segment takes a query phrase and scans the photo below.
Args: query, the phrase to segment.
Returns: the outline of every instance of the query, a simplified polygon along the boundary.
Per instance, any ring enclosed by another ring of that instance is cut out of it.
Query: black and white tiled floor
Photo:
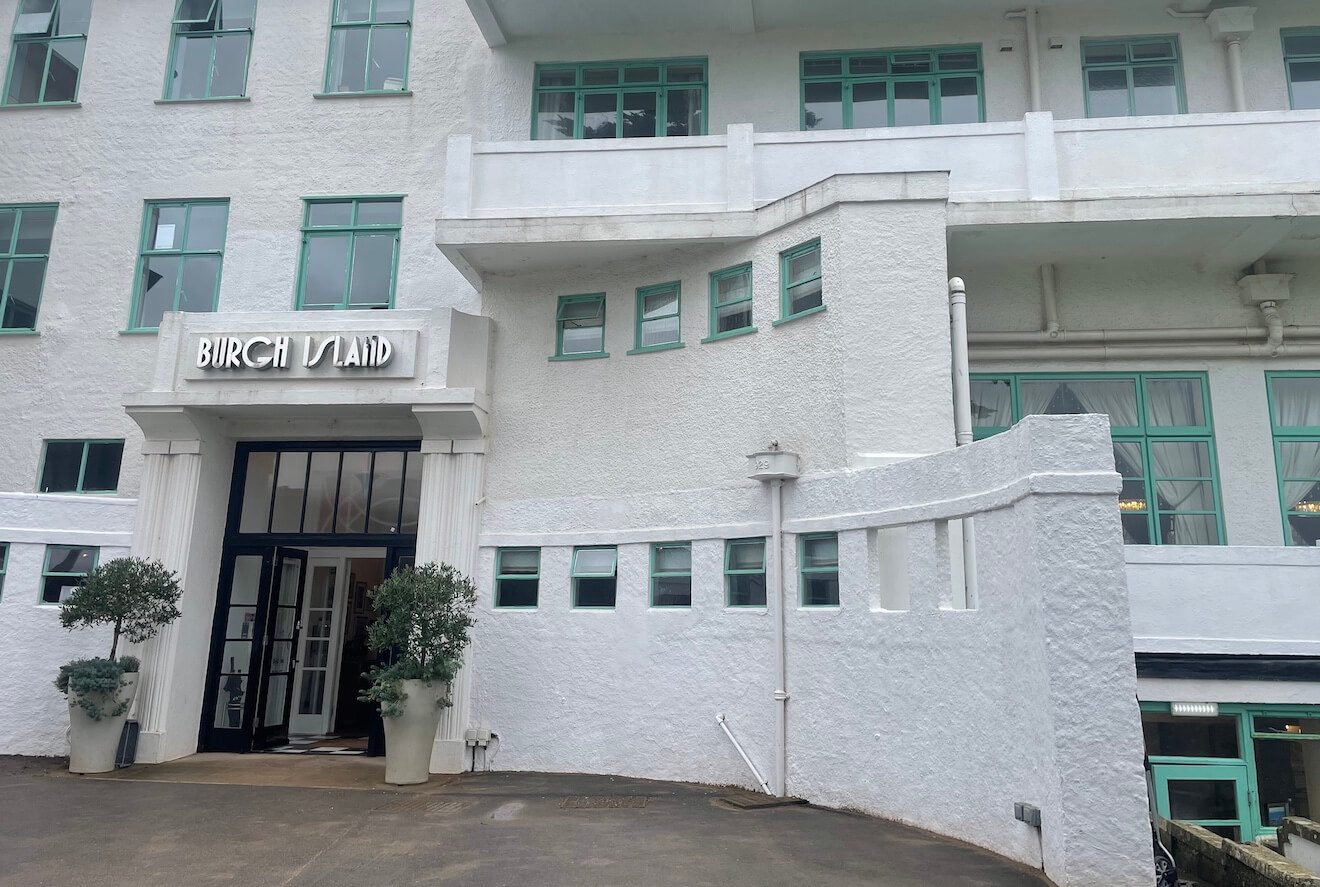
[[[265,750],[271,753],[286,754],[307,754],[363,756],[366,751],[364,747],[352,747],[335,743],[339,737],[327,736],[295,736],[290,738],[288,745],[276,747]],[[366,745],[359,740],[352,743],[356,745]]]

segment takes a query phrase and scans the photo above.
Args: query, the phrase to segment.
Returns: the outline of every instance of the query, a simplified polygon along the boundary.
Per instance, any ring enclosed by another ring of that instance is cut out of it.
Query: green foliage
[[[137,673],[140,669],[140,660],[136,657],[128,655],[119,657],[119,663],[124,673]]]
[[[451,680],[458,669],[474,621],[472,612],[476,599],[476,589],[471,580],[449,565],[432,563],[414,567],[400,567],[369,594],[379,616],[368,629],[368,647],[377,652],[392,651],[395,657],[393,664],[376,666],[366,675],[371,685],[358,697],[363,701],[379,703],[384,717],[396,717],[402,714],[401,704],[406,698],[399,685],[400,681],[413,679],[439,683]],[[451,704],[446,697],[437,701],[441,707]]]
[[[122,678],[125,672],[124,661],[100,658],[73,661],[61,667],[55,685],[62,693],[73,696],[69,705],[77,704],[94,720],[98,721],[105,717],[114,717],[124,714],[130,705],[129,701],[120,698],[119,693],[126,685]]]
[[[110,658],[114,659],[121,636],[133,643],[140,643],[154,636],[161,627],[182,615],[176,605],[182,592],[176,575],[159,562],[132,557],[111,560],[93,569],[62,606],[59,622],[67,629],[100,625],[112,625],[114,630]]]

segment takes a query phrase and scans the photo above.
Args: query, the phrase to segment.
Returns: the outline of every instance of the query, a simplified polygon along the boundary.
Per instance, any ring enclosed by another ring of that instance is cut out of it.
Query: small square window
[[[838,556],[838,538],[836,533],[808,535],[801,537],[800,566],[803,606],[839,606]]]
[[[59,604],[68,599],[86,576],[96,566],[99,553],[99,548],[49,545],[46,550],[45,564],[43,572],[41,596],[41,604]]]
[[[631,353],[672,348],[681,345],[681,298],[680,283],[664,284],[637,289],[636,316],[636,345]]]
[[[45,493],[73,492],[78,493],[99,493],[114,492],[117,487],[124,445],[123,440],[99,441],[66,441],[52,440],[46,442],[39,492]]]
[[[766,587],[765,538],[731,540],[726,541],[725,561],[726,599],[728,607],[766,607]]]
[[[687,542],[677,543],[659,543],[652,546],[651,592],[651,607],[690,607],[692,601],[691,544]]]
[[[505,548],[498,550],[496,564],[496,586],[495,607],[500,608],[536,608],[538,601],[540,552],[539,548]]]
[[[609,357],[604,349],[605,309],[605,293],[588,295],[560,297],[556,316],[557,334],[556,359],[577,359],[587,357]]]
[[[613,546],[583,547],[574,549],[571,573],[573,588],[573,606],[580,608],[596,608],[611,609],[615,607],[617,584],[617,549]]]
[[[713,273],[710,277],[710,338],[716,338],[754,330],[753,316],[752,265],[748,263]]]
[[[821,262],[821,244],[818,240],[794,248],[781,254],[781,321],[789,319],[824,307]]]

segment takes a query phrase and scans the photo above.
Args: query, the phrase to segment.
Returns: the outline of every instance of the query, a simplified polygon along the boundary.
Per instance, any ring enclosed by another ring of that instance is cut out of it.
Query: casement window
[[[764,538],[727,540],[725,548],[725,568],[726,602],[728,607],[766,607],[766,543]]]
[[[1178,38],[1174,37],[1147,37],[1081,41],[1081,51],[1087,116],[1091,118],[1180,114],[1186,111]]]
[[[556,353],[551,360],[565,360],[608,357],[608,353],[604,351],[605,311],[605,293],[587,295],[565,296],[559,298],[556,316]]]
[[[781,302],[781,317],[778,323],[824,309],[820,241],[816,240],[781,253],[780,260]]]
[[[636,343],[630,354],[683,347],[681,340],[681,288],[678,282],[638,288],[636,295]]]
[[[615,607],[617,586],[617,548],[612,546],[574,548],[571,571],[573,602],[574,608],[594,608],[611,609]]]
[[[802,114],[802,130],[824,130],[980,122],[984,121],[981,53],[979,45],[840,53],[802,53],[800,60]]]
[[[1294,109],[1320,109],[1320,28],[1286,29],[1282,31],[1283,51],[1289,87],[1290,107]]]
[[[0,332],[34,332],[47,267],[57,210],[56,205],[0,205]]]
[[[99,549],[95,547],[83,547],[48,545],[46,549],[40,602],[44,604],[59,604],[68,599],[74,590],[97,564]]]
[[[153,330],[158,328],[166,311],[215,312],[217,304],[226,234],[229,205],[227,200],[148,202],[145,210],[130,330]]]
[[[737,266],[710,274],[710,306],[709,335],[703,342],[757,331],[753,321],[752,267],[750,263]]]
[[[1269,396],[1277,475],[1283,512],[1286,544],[1314,546],[1320,542],[1320,372],[1275,372],[1266,374]]]
[[[324,90],[325,94],[364,93],[403,93],[408,89],[408,68],[413,10],[413,0],[334,0]]]
[[[257,0],[178,0],[173,21],[173,39],[164,100],[196,100],[245,97],[246,85]]]
[[[691,544],[687,542],[655,543],[651,548],[651,606],[656,608],[671,607],[690,607],[692,601]]]
[[[298,292],[298,309],[303,310],[344,309],[385,309],[393,306],[399,257],[403,197],[307,198],[305,204]]]
[[[1124,480],[1118,503],[1126,544],[1214,545],[1225,543],[1208,383],[1205,373],[1071,374],[974,375],[971,383],[974,432],[978,439],[1000,432],[1025,415],[1099,413],[1110,417],[1116,469]]]
[[[0,542],[0,600],[3,600],[3,592],[5,576],[7,571],[7,564],[9,549],[9,543]]]
[[[499,608],[514,608],[535,609],[538,602],[540,554],[539,548],[502,548],[496,552],[496,583],[495,606]]]
[[[117,488],[124,446],[124,440],[46,440],[39,491],[43,493],[101,493],[114,492]]]
[[[801,598],[803,606],[839,606],[838,551],[838,538],[836,533],[801,535],[799,550],[799,571],[801,579]]]
[[[706,133],[707,67],[705,58],[637,61],[554,64],[537,64],[533,110],[533,138],[542,140],[657,137],[702,135]]]
[[[93,0],[20,0],[13,33],[13,41],[3,105],[76,104]]]

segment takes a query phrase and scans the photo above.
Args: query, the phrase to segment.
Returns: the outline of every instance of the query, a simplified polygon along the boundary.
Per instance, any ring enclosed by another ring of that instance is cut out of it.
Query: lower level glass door
[[[252,742],[256,749],[288,744],[290,711],[293,692],[294,652],[297,648],[300,622],[304,575],[308,558],[307,552],[294,549],[277,548],[268,607],[269,614],[262,640],[265,651],[261,680],[262,696],[258,703],[258,714]]]
[[[1208,764],[1153,764],[1157,809],[1163,817],[1199,825],[1217,834],[1236,840],[1251,840],[1247,769],[1245,764]]]

